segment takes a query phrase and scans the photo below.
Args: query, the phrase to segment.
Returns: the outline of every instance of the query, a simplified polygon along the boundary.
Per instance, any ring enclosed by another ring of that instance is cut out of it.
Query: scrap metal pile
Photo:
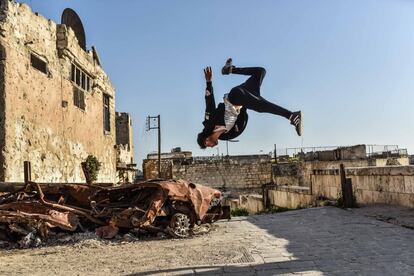
[[[30,182],[23,188],[14,192],[0,194],[0,241],[6,241],[19,244],[23,247],[37,246],[50,237],[60,232],[77,232],[94,230],[99,237],[107,239],[113,238],[120,232],[135,230],[157,233],[161,232],[176,237],[182,238],[190,236],[193,228],[197,225],[205,223],[211,223],[219,219],[230,219],[230,207],[221,205],[221,192],[211,188],[181,180],[171,181],[150,181],[122,186],[106,188],[95,186],[70,184],[52,185],[40,185],[34,182]]]

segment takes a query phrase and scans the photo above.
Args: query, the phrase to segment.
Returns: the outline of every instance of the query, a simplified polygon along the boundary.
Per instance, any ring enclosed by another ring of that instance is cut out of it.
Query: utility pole
[[[161,178],[161,128],[160,115],[156,115],[158,116],[147,116],[146,127],[147,125],[146,130],[149,131],[152,129],[158,129],[158,178]],[[157,122],[157,124],[155,127],[152,123]]]

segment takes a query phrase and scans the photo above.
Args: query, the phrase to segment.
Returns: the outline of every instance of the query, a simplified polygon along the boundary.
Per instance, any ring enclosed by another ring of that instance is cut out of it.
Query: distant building
[[[0,182],[23,182],[23,161],[30,161],[32,165],[32,180],[40,182],[85,182],[81,164],[88,155],[94,155],[102,163],[97,182],[104,183],[116,183],[117,163],[115,111],[115,90],[103,68],[95,47],[90,50],[86,49],[86,40],[81,21],[74,11],[67,9],[63,12],[61,25],[31,11],[28,5],[8,0],[0,0],[0,176]]]
[[[186,164],[193,161],[193,157],[192,156],[192,152],[188,151],[183,151],[179,148],[173,148],[170,153],[161,153],[161,178],[168,179],[173,179],[173,168],[175,164]],[[144,179],[155,179],[159,178],[158,175],[158,153],[152,153],[147,155],[147,159],[144,159],[142,164],[143,168],[143,175]]]
[[[117,183],[135,182],[136,174],[136,165],[134,162],[133,154],[134,152],[132,130],[132,120],[129,114],[121,112],[116,112],[116,131],[117,157]]]

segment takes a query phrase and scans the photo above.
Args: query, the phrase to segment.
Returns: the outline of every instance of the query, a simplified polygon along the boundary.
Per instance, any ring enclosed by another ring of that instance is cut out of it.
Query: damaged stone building
[[[67,9],[63,12],[61,25],[56,23],[32,11],[28,5],[9,0],[0,0],[0,182],[23,182],[23,161],[31,161],[32,180],[39,182],[62,183],[77,183],[85,181],[81,165],[88,155],[93,155],[102,163],[98,176],[97,183],[115,183],[117,179],[118,148],[116,142],[115,90],[103,68],[95,47],[90,50],[86,49],[86,37],[81,21],[73,10]],[[133,163],[131,138],[128,147],[129,156],[126,164]]]
[[[116,112],[116,133],[117,155],[117,183],[133,182],[136,176],[136,166],[133,155],[134,151],[133,145],[132,126],[132,120],[129,114],[124,112]]]

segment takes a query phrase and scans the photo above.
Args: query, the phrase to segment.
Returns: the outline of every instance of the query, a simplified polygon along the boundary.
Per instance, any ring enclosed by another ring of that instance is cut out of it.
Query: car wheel
[[[175,237],[181,238],[185,238],[189,236],[190,234],[190,220],[188,216],[182,213],[177,213],[172,216],[170,224],[171,232],[171,234]]]

